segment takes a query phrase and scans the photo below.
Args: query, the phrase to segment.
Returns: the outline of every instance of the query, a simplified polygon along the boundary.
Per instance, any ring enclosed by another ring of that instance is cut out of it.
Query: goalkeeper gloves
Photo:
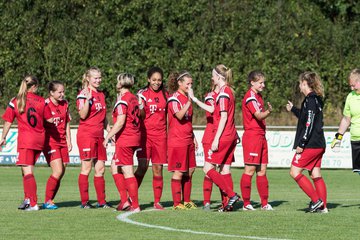
[[[343,134],[337,133],[336,132],[335,137],[331,143],[331,147],[332,149],[336,148],[340,148],[342,137],[343,139]]]

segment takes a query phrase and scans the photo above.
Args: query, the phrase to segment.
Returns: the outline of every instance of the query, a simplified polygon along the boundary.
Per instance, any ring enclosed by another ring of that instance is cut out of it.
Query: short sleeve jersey
[[[44,146],[45,133],[44,124],[44,119],[49,119],[52,117],[51,113],[48,108],[45,108],[45,99],[33,93],[28,92],[26,96],[26,103],[24,112],[20,114],[17,107],[17,101],[14,97],[9,103],[2,117],[4,121],[10,122],[12,123],[16,117],[18,124],[18,149],[24,148],[27,149],[42,150]]]
[[[138,91],[137,95],[143,99],[145,114],[145,118],[143,122],[141,131],[146,133],[147,136],[156,137],[162,137],[166,136],[167,121],[166,120],[166,112],[168,93],[164,93],[161,91],[155,92],[150,88],[146,88]]]
[[[139,109],[137,97],[133,94],[127,91],[126,93],[119,95],[116,103],[113,110],[113,115],[112,113],[114,124],[120,115],[126,115],[125,123],[120,131],[116,135],[116,145],[123,147],[133,147],[140,146],[140,140]]]
[[[213,113],[209,113],[208,111],[205,111],[206,119],[206,125],[203,137],[202,139],[202,143],[211,143],[213,139],[213,125],[214,121],[213,117]],[[214,92],[208,92],[210,93],[206,94],[204,101],[205,104],[211,106],[215,106],[216,93]]]
[[[52,123],[45,122],[45,135],[46,143],[44,144],[48,144],[51,146],[65,146],[67,145],[66,138],[66,126],[68,122],[70,122],[71,119],[67,101],[65,100],[60,101],[55,105],[50,99],[50,98],[45,99],[46,104],[46,108],[48,108],[51,113],[54,120],[54,122]]]
[[[220,89],[215,101],[214,122],[213,134],[215,135],[217,131],[220,120],[221,114],[221,112],[227,112],[227,120],[222,134],[220,138],[220,141],[225,141],[227,142],[232,141],[237,139],[237,135],[235,125],[235,99],[232,91],[231,88],[225,85]]]
[[[174,115],[179,112],[188,101],[188,97],[178,91],[177,90],[168,100],[168,118],[169,122],[168,135],[168,147],[176,147],[185,146],[189,145],[193,143],[193,134],[192,119],[193,111],[192,104],[186,112],[183,118],[180,120]]]
[[[350,131],[351,137],[351,141],[360,141],[360,94],[357,94],[356,91],[351,91],[348,95],[346,99],[345,106],[343,111],[343,115],[351,118],[351,126]]]
[[[89,107],[89,111],[88,115],[86,119],[80,119],[79,126],[77,134],[83,137],[104,137],[104,125],[106,117],[106,108],[105,97],[103,93],[99,91],[93,91],[89,89],[87,90],[91,92],[92,96],[89,102],[90,106]],[[86,96],[84,94],[83,90],[78,94],[76,103],[79,111],[84,105],[86,100]]]
[[[258,120],[254,115],[255,112],[262,112],[264,108],[264,103],[262,97],[260,93],[256,93],[250,88],[246,93],[242,101],[242,110],[243,122],[244,130],[251,134],[251,133],[265,135],[266,125],[265,120]]]

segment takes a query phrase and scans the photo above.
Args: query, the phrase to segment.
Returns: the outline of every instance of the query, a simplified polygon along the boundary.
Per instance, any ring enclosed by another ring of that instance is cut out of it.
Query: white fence
[[[286,168],[290,166],[294,152],[292,149],[295,133],[295,129],[292,127],[269,127],[266,135],[269,148],[269,167],[273,167]],[[328,168],[352,168],[350,140],[350,134],[346,133],[344,136],[340,152],[335,153],[330,148],[330,144],[337,130],[333,128],[325,128],[325,137],[327,146],[321,167]],[[9,132],[7,138],[7,144],[0,153],[0,164],[5,165],[14,165],[16,161],[17,149],[17,128],[12,128]],[[201,141],[204,131],[202,126],[196,126],[194,132],[199,144],[199,148],[196,155],[197,166],[203,166],[204,160],[204,156]],[[70,164],[80,164],[80,161],[78,149],[76,142],[76,128],[72,128],[71,132],[73,148],[70,154]],[[235,162],[232,166],[243,167],[243,151],[241,143],[237,145],[235,153]],[[109,165],[114,152],[114,146],[109,146],[107,150],[108,160],[105,164]],[[42,154],[36,164],[46,164],[45,158]],[[243,132],[242,130],[238,130],[239,136],[242,136]],[[135,166],[137,163],[136,159],[134,156]]]

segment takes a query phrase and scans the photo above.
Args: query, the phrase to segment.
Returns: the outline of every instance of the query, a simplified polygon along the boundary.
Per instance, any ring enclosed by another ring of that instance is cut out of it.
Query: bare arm
[[[262,112],[258,111],[254,113],[255,118],[260,121],[264,120],[265,119],[271,114],[272,108],[271,104],[268,101],[267,105],[268,103],[268,109],[266,111]]]
[[[190,108],[191,104],[190,99],[183,107],[180,111],[175,114],[175,116],[178,120],[182,120],[186,113],[189,108]]]
[[[66,127],[66,139],[69,153],[72,149],[71,136],[70,123],[71,122],[67,122]]]
[[[109,140],[110,139],[123,128],[124,125],[126,120],[126,115],[124,114],[118,116],[116,121],[113,127],[108,133],[103,143],[104,147],[106,147]]]
[[[3,127],[2,135],[1,138],[0,142],[0,146],[2,146],[6,145],[6,137],[9,131],[12,124],[13,123],[9,122],[5,121]]]
[[[338,133],[343,134],[344,134],[349,127],[351,123],[351,117],[346,116],[342,116],[344,117],[342,118],[339,126]]]

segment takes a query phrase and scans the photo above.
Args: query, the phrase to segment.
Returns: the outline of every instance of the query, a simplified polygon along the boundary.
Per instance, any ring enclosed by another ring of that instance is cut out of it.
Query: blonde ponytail
[[[94,71],[95,71],[101,74],[101,70],[99,68],[95,67],[91,67],[83,74],[82,81],[82,87],[83,89],[87,88],[89,84],[88,81],[88,77],[92,76],[91,75],[91,72]]]
[[[26,104],[26,100],[27,92],[31,87],[35,85],[36,87],[38,84],[38,79],[34,76],[28,75],[30,76],[27,76],[22,80],[18,93],[16,97],[17,103],[17,107],[18,111],[20,114],[24,113]]]

